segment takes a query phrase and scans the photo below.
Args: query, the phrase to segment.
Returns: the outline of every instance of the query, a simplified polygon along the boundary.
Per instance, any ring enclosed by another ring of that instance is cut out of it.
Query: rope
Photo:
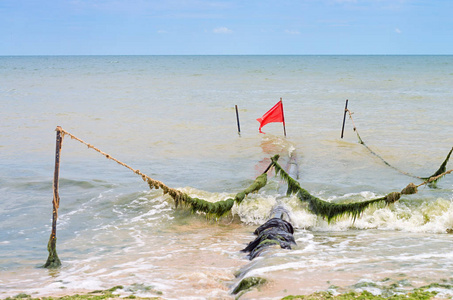
[[[418,192],[418,188],[421,186],[428,184],[444,176],[453,172],[453,169],[452,169],[437,175],[439,176],[432,177],[416,186],[413,182],[409,184],[400,192],[392,192],[383,197],[382,200],[384,200],[389,204],[393,203],[399,200],[402,195],[406,195],[415,194]]]
[[[422,184],[417,185],[417,187],[419,187],[423,185],[428,184],[432,182],[434,182],[440,178],[444,176],[453,172],[453,169],[451,169],[449,170],[444,172],[436,176],[428,178],[428,179],[421,183]]]
[[[219,218],[230,212],[232,207],[235,203],[240,204],[247,195],[251,193],[256,192],[266,185],[267,181],[267,172],[273,164],[272,162],[264,173],[257,177],[251,185],[241,192],[237,193],[235,197],[224,200],[214,202],[210,202],[202,199],[194,198],[176,189],[170,188],[163,183],[148,176],[137,169],[135,169],[104,152],[90,144],[71,134],[60,127],[57,127],[57,131],[63,136],[68,135],[73,139],[100,153],[108,159],[112,160],[134,172],[135,174],[140,175],[145,182],[147,182],[150,188],[162,189],[164,194],[169,194],[175,202],[175,206],[177,207],[181,204],[191,208],[193,212],[204,212],[208,218],[214,217]],[[278,160],[278,154],[273,159]]]
[[[88,143],[73,135],[60,127],[55,130],[60,132],[62,140],[66,135],[103,155],[108,159],[112,160],[121,165],[129,169],[136,174],[141,176],[144,181],[147,182],[150,188],[162,189],[164,194],[169,194],[175,201],[176,207],[181,203],[191,206],[194,211],[209,211],[209,213],[218,212],[219,216],[230,210],[234,202],[239,203],[244,199],[246,195],[258,190],[266,184],[266,173],[272,165],[277,168],[279,175],[283,177],[288,183],[288,195],[301,190],[299,184],[280,168],[277,162],[278,156],[271,158],[272,162],[263,174],[257,178],[253,184],[245,190],[239,193],[232,199],[211,203],[204,200],[190,197],[186,194],[178,190],[168,187],[163,183],[148,176],[137,169],[135,169]],[[444,176],[453,172],[453,168],[440,174],[426,179],[418,185],[411,183],[400,192],[392,192],[381,198],[372,200],[375,201],[384,200],[389,204],[394,203],[400,199],[401,195],[405,195],[414,194],[418,192],[417,188],[435,181]],[[383,159],[364,144],[359,135],[353,122],[354,129],[361,143],[375,155],[385,162],[388,165]],[[408,175],[406,172],[399,171],[402,173]],[[351,119],[351,113],[348,109]],[[415,176],[409,175],[418,178],[422,178]]]
[[[401,192],[392,192],[381,198],[387,202],[387,204],[391,204],[394,203],[400,199],[402,195],[406,195],[415,194],[418,192],[417,186],[413,183],[409,183]]]
[[[133,168],[110,155],[104,152],[92,145],[86,142],[75,136],[58,126],[56,130],[61,132],[63,135],[67,135],[71,137],[71,139],[75,140],[79,142],[96,151],[104,156],[108,159],[112,160],[121,165],[129,169],[136,174],[142,177],[143,180],[149,184],[150,188],[159,188],[163,190],[164,194],[170,194],[174,198],[181,198],[183,193],[175,189],[169,187],[160,181],[154,179],[143,173],[139,170]]]
[[[440,178],[445,175],[450,173],[452,171],[451,170],[443,173],[439,175],[434,176],[435,174],[430,177],[426,178],[427,177],[420,177],[407,172],[403,171],[392,165],[375,152],[368,146],[365,143],[361,138],[355,125],[352,117],[352,113],[349,109],[345,109],[348,113],[353,125],[353,130],[355,131],[359,141],[359,143],[369,150],[369,152],[378,158],[386,165],[390,167],[400,173],[411,177],[419,179],[424,181],[421,185],[427,184],[429,183],[433,183]],[[448,160],[453,149],[453,148],[452,148],[445,161],[443,166],[445,167],[446,163]]]
[[[402,195],[406,195],[415,194],[418,192],[418,188],[421,186],[431,183],[444,176],[453,172],[453,169],[452,169],[438,175],[438,176],[431,177],[418,185],[411,183],[407,186],[400,192],[392,192],[388,194],[384,197],[383,198],[386,202],[390,204],[395,202],[399,200],[401,196]]]

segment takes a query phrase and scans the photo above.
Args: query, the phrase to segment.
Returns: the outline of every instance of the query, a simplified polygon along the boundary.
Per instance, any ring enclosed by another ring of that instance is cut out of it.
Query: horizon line
[[[0,57],[14,57],[49,56],[452,56],[453,54],[0,54]]]

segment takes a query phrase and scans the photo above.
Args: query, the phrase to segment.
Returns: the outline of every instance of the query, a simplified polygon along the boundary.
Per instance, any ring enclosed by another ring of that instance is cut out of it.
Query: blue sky
[[[0,55],[76,55],[217,54],[453,54],[453,0],[260,0],[218,0],[214,1],[198,0],[0,0]]]

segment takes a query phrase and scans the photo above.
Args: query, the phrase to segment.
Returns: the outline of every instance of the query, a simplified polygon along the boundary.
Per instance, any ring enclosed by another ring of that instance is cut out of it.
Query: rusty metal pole
[[[60,156],[62,144],[62,133],[61,128],[59,125],[56,129],[56,144],[55,161],[55,165],[53,185],[53,198],[52,231],[49,240],[47,248],[48,248],[49,254],[47,261],[43,267],[48,268],[56,268],[61,266],[61,262],[57,254],[56,249],[56,230],[59,204],[60,200],[58,191],[59,181],[59,174]]]

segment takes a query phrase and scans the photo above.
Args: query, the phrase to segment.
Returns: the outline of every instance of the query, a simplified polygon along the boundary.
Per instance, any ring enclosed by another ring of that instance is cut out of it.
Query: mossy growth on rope
[[[343,216],[352,217],[354,221],[358,217],[369,207],[374,205],[378,206],[383,205],[388,205],[399,200],[402,194],[413,194],[417,192],[417,187],[412,183],[410,184],[400,192],[392,192],[385,196],[380,198],[359,202],[337,204],[322,200],[310,194],[307,190],[303,189],[297,181],[287,174],[279,164],[275,161],[273,161],[276,172],[288,185],[287,195],[289,196],[295,194],[303,202],[307,202],[309,210],[313,213],[327,219],[329,223],[333,220]]]
[[[193,213],[198,212],[205,212],[208,218],[219,218],[224,216],[228,214],[231,210],[234,204],[234,199],[228,199],[215,202],[210,202],[202,199],[196,198],[191,197],[186,195],[187,196],[182,203],[182,205],[190,208]]]
[[[430,179],[438,176],[446,172],[446,167],[451,155],[453,151],[453,147],[452,147],[447,156],[437,171],[432,175],[428,177],[423,177],[420,179],[426,180],[430,180]],[[444,175],[439,177],[434,180],[433,180],[428,183],[430,187],[435,187],[437,183],[445,174]]]
[[[251,185],[241,192],[237,193],[235,197],[215,202],[210,202],[202,199],[190,197],[190,196],[178,190],[169,188],[166,186],[155,181],[148,179],[147,181],[151,189],[154,188],[161,188],[165,194],[169,194],[175,202],[175,207],[181,206],[190,208],[194,212],[204,212],[208,218],[221,218],[229,213],[235,203],[240,204],[248,194],[258,191],[267,184],[267,173],[263,173],[257,177]]]

